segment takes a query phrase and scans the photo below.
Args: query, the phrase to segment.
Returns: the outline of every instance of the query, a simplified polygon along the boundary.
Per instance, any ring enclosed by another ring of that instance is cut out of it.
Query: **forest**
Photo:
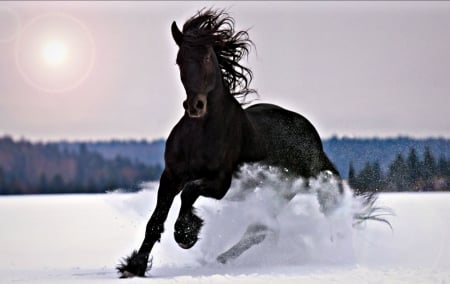
[[[350,186],[358,191],[393,191],[397,192],[406,191],[450,191],[450,159],[443,154],[436,158],[433,154],[429,147],[425,147],[422,160],[420,159],[415,148],[411,148],[406,158],[400,152],[390,164],[387,171],[383,171],[378,161],[373,162],[367,161],[362,169],[357,173],[352,163],[349,166],[348,182]]]
[[[162,169],[161,164],[147,165],[118,155],[111,159],[107,159],[97,152],[90,151],[85,143],[79,143],[77,151],[71,151],[66,148],[63,149],[56,144],[48,143],[33,143],[23,140],[15,141],[9,137],[2,137],[0,141],[0,194],[12,194],[65,193],[103,193],[107,191],[122,188],[128,191],[138,190],[141,182],[150,181],[159,179]]]
[[[161,139],[149,142],[132,140],[124,141],[117,140],[93,142],[31,142],[25,139],[15,140],[8,136],[2,136],[0,140],[0,195],[54,193],[102,193],[113,190],[135,191],[141,188],[141,182],[158,181],[162,172],[165,141]],[[343,178],[348,180],[351,187],[359,191],[450,191],[450,140],[441,138],[431,139],[414,139],[402,137],[382,139],[340,138],[333,137],[324,141],[324,150],[337,167]]]

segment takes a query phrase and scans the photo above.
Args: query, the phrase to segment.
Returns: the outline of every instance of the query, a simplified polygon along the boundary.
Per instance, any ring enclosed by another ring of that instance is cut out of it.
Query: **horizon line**
[[[24,135],[15,135],[7,133],[0,133],[0,139],[10,138],[15,142],[25,141],[25,142],[49,144],[52,143],[97,143],[120,142],[144,142],[151,143],[163,140],[166,141],[167,137],[152,138],[144,137],[139,138],[137,137],[121,137],[99,138],[38,138],[28,137]],[[443,135],[416,136],[409,134],[387,135],[375,135],[371,136],[367,135],[362,135],[334,134],[326,137],[321,137],[322,141],[334,139],[342,140],[343,139],[366,140],[372,140],[376,139],[381,140],[409,139],[414,140],[428,140],[432,139],[439,140],[441,139],[446,140],[450,140],[450,136],[447,137]]]

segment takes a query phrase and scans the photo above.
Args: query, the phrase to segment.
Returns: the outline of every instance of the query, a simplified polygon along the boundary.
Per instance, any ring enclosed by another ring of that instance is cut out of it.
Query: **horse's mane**
[[[249,38],[247,31],[241,31],[235,32],[234,27],[234,19],[223,10],[202,9],[194,16],[186,21],[183,27],[183,43],[193,47],[201,45],[210,45],[214,49],[223,77],[224,83],[231,95],[244,99],[249,93],[256,93],[256,91],[249,88],[250,83],[253,77],[252,71],[248,68],[238,63],[242,58],[247,56],[253,43]]]

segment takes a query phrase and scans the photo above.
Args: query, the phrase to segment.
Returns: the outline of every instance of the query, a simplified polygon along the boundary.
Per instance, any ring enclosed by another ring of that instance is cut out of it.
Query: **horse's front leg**
[[[149,255],[155,243],[160,240],[161,235],[164,230],[164,223],[167,217],[175,196],[179,193],[180,189],[179,183],[171,177],[167,170],[165,170],[162,175],[159,188],[158,190],[156,207],[146,227],[145,237],[139,250],[135,251],[120,264],[117,268],[121,278],[125,278],[137,276],[143,277],[148,269],[147,267]]]
[[[179,246],[185,249],[191,248],[197,241],[200,230],[203,224],[203,220],[195,214],[193,205],[200,195],[201,196],[218,199],[222,199],[228,190],[231,184],[232,174],[227,174],[222,172],[214,176],[203,179],[198,179],[187,183],[183,188],[181,195],[181,206],[179,215],[175,225],[174,237]]]

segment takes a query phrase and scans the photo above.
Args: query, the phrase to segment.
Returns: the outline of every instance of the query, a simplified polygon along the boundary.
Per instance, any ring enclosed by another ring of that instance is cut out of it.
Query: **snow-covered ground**
[[[231,197],[221,201],[200,198],[196,205],[199,215],[206,221],[199,241],[191,250],[180,249],[173,239],[173,225],[179,209],[179,199],[176,200],[168,219],[161,243],[157,243],[152,253],[153,265],[148,278],[118,279],[114,268],[121,259],[139,246],[143,236],[147,219],[154,208],[157,184],[147,184],[141,192],[130,194],[113,193],[98,195],[14,196],[0,198],[0,283],[232,283],[450,283],[450,193],[388,193],[379,195],[378,205],[389,207],[395,211],[395,216],[389,217],[393,231],[385,224],[370,221],[362,227],[352,227],[352,216],[356,202],[348,191],[340,207],[327,217],[322,213],[315,194],[300,194],[288,204],[280,207],[272,191],[262,187],[243,201],[235,201]],[[249,224],[257,221],[270,225],[274,232],[261,244],[252,248],[233,262],[225,265],[215,262],[216,256],[237,242]],[[272,181],[268,186],[281,188],[287,186]],[[240,184],[234,182],[233,189],[240,188]]]

